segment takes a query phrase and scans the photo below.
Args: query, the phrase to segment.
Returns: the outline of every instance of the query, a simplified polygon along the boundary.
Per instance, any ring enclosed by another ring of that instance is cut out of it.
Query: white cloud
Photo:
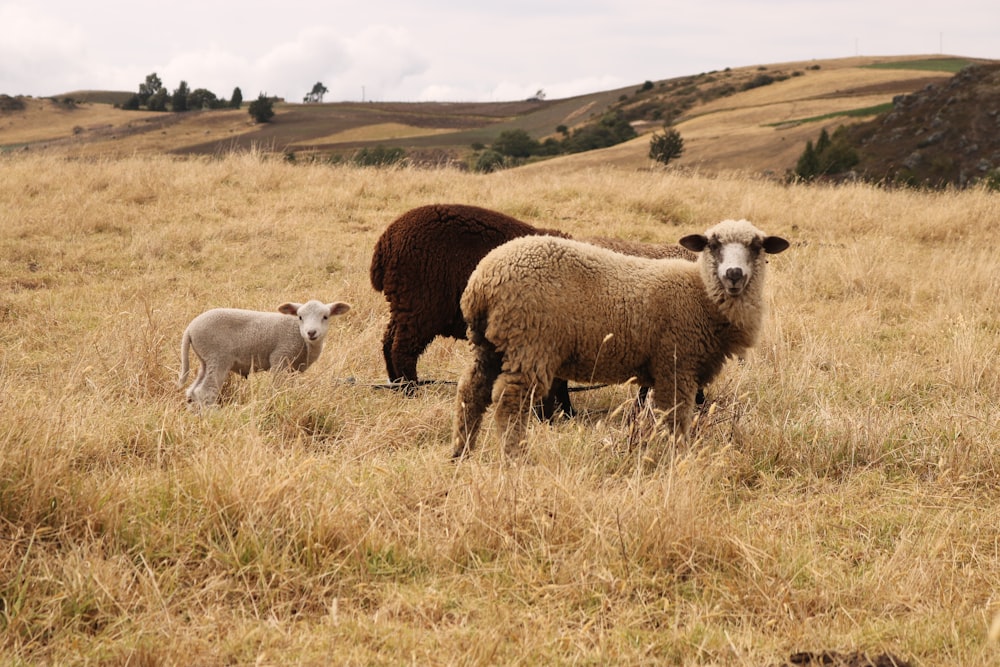
[[[85,50],[85,37],[82,29],[41,13],[33,7],[15,4],[0,5],[0,91],[14,93],[43,86],[49,89],[49,95],[68,91],[79,85],[87,73],[80,55]]]

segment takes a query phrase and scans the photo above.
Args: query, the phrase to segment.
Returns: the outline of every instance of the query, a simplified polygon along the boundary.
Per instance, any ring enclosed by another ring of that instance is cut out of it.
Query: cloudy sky
[[[522,99],[542,90],[552,99],[731,67],[863,55],[947,54],[1000,59],[1000,0],[955,0],[925,4],[911,0],[701,0],[683,3],[660,0],[503,0],[484,4],[468,0],[242,0],[224,3],[207,0],[0,0],[0,94],[45,96],[83,89],[137,90],[148,74],[156,72],[171,93],[181,81],[228,98],[237,85],[247,99],[263,92],[297,102],[319,81],[329,88],[325,100],[433,101],[494,101]]]

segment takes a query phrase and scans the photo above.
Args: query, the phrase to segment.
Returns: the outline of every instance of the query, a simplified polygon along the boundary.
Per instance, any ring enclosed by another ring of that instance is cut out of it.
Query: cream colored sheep
[[[674,259],[659,260],[628,256],[572,240],[543,236],[517,238],[490,252],[471,275],[460,302],[475,356],[459,382],[453,431],[454,457],[462,457],[474,447],[484,412],[491,403],[496,403],[495,419],[504,436],[506,453],[513,454],[520,448],[524,433],[527,398],[549,386],[555,377],[585,382],[618,383],[635,378],[640,386],[652,388],[655,407],[672,411],[673,433],[685,436],[691,421],[696,390],[716,377],[727,359],[754,345],[766,310],[762,294],[766,263],[764,253],[780,253],[790,245],[780,237],[766,235],[746,220],[721,222],[703,233],[683,237],[680,245],[700,254],[696,262]]]
[[[181,368],[177,387],[183,387],[189,373],[189,348],[193,348],[201,363],[197,377],[186,393],[188,402],[200,406],[214,404],[230,371],[245,376],[254,371],[279,370],[303,371],[318,359],[323,348],[331,317],[346,313],[351,307],[342,301],[328,304],[312,300],[304,304],[286,303],[279,306],[277,313],[225,308],[212,309],[197,316],[188,326],[183,334],[181,348]]]

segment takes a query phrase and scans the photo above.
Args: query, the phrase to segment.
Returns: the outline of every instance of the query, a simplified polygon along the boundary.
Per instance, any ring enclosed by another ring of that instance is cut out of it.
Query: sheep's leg
[[[675,381],[672,377],[662,379],[655,384],[652,397],[654,406],[660,409],[669,411],[665,421],[675,436],[680,438],[687,436],[692,421],[695,398],[698,388],[696,383],[688,383],[679,379]]]
[[[199,360],[199,368],[194,380],[185,392],[188,403],[195,402],[198,389],[204,383],[206,372],[206,368],[203,361]]]
[[[550,385],[539,381],[531,373],[508,371],[501,372],[494,387],[493,398],[496,407],[494,419],[503,433],[505,453],[509,456],[516,456],[521,453],[525,443],[525,435],[528,414],[530,413],[530,402],[537,387]]]
[[[637,408],[642,408],[646,401],[649,390],[649,387],[640,387],[637,399]],[[695,397],[695,404],[700,406],[704,404],[705,400],[704,387],[698,387]]]
[[[492,389],[500,372],[501,358],[492,346],[474,346],[474,359],[459,381],[456,397],[456,414],[453,429],[453,439],[454,447],[452,458],[462,458],[473,449],[481,426],[484,413],[491,402]]]
[[[392,340],[383,342],[387,347],[387,369],[391,364],[390,381],[394,383],[400,383],[400,387],[408,394],[414,393],[418,384],[417,363],[419,357],[434,338],[436,334],[415,330],[411,327],[397,325],[393,327]]]
[[[392,351],[395,338],[396,323],[394,318],[391,317],[383,336],[382,346],[383,356],[389,381],[394,382],[400,377],[394,364]]]
[[[539,413],[539,417],[544,420],[549,421],[553,419],[559,411],[569,417],[575,416],[575,412],[572,408],[567,381],[562,379],[557,378],[553,383],[551,388],[547,395],[542,400]]]
[[[220,393],[223,384],[228,373],[228,368],[221,369],[212,364],[203,365],[199,375],[199,379],[193,387],[190,396],[193,402],[203,406],[214,405]]]

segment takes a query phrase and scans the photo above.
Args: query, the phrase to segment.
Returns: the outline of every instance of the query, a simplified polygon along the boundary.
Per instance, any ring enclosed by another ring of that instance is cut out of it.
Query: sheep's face
[[[763,267],[762,253],[776,254],[790,246],[786,240],[775,236],[766,236],[758,229],[746,220],[734,221],[729,220],[718,224],[702,235],[690,235],[681,239],[680,244],[690,250],[704,253],[704,258],[721,288],[727,296],[735,298],[742,294],[753,278],[754,274]]]
[[[316,300],[312,300],[304,304],[290,303],[282,304],[278,310],[282,313],[298,317],[299,329],[303,339],[308,344],[322,343],[327,333],[331,317],[345,313],[351,308],[348,304],[341,302],[326,304]]]

